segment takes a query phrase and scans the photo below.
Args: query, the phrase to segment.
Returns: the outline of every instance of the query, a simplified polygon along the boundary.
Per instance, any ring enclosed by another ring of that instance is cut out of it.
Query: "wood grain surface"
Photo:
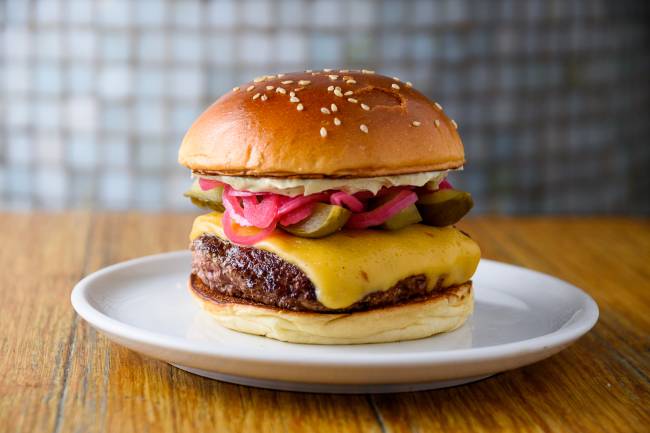
[[[602,310],[599,322],[591,332],[563,352],[544,361],[469,385],[434,391],[385,395],[324,395],[269,391],[211,381],[179,370],[109,342],[76,316],[68,301],[71,288],[82,276],[113,263],[153,253],[185,248],[192,215],[67,213],[63,214],[0,214],[0,265],[0,432],[294,432],[481,432],[485,431],[576,432],[646,432],[650,430],[650,339],[650,220],[613,218],[490,218],[470,219],[462,225],[481,245],[484,256],[546,272],[578,285],[594,297]]]

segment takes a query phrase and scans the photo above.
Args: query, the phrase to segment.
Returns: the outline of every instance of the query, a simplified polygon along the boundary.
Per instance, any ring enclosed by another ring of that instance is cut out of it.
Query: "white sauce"
[[[444,180],[450,170],[445,170],[398,175],[362,178],[318,179],[234,176],[217,175],[213,176],[201,175],[200,177],[217,180],[230,185],[235,189],[256,192],[271,192],[289,196],[307,195],[328,190],[342,190],[350,194],[365,190],[376,194],[382,187],[401,186],[426,186],[434,190],[442,180]]]

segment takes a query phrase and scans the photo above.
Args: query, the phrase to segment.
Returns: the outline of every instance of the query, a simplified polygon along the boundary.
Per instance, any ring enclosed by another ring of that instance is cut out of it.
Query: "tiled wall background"
[[[115,209],[190,209],[181,194],[190,180],[187,172],[176,165],[176,151],[183,133],[203,108],[234,85],[264,73],[327,67],[368,68],[407,79],[441,103],[459,121],[470,163],[457,183],[476,194],[478,211],[513,213],[554,212],[650,212],[649,73],[648,2],[624,0],[417,0],[413,1],[367,0],[334,1],[268,0],[177,1],[149,0],[0,0],[2,27],[0,83],[0,206],[4,209],[87,207]]]

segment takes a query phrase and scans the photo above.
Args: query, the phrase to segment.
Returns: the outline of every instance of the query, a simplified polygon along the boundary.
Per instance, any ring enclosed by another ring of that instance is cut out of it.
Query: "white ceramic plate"
[[[474,314],[464,326],[453,332],[419,340],[397,343],[343,346],[291,344],[227,330],[217,324],[196,305],[185,287],[190,267],[190,252],[183,251],[145,257],[114,265],[86,277],[76,285],[72,293],[72,304],[80,316],[115,342],[193,373],[219,380],[253,386],[296,391],[350,393],[411,391],[444,387],[465,383],[535,362],[559,352],[593,327],[598,317],[598,308],[595,302],[581,290],[554,277],[518,267],[483,259],[474,278],[476,304]]]

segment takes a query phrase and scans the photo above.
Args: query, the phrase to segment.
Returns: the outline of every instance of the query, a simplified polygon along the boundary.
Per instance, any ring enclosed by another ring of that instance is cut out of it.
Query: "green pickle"
[[[300,237],[311,238],[318,238],[327,236],[341,229],[348,220],[351,214],[348,210],[340,206],[332,205],[321,203],[316,203],[312,215],[306,219],[298,223],[286,227],[282,226],[283,229],[292,234]]]
[[[430,193],[426,193],[420,196],[416,204],[425,224],[440,227],[449,226],[459,221],[462,217],[466,215],[473,206],[473,200],[470,193],[451,189],[445,189]]]
[[[423,221],[415,205],[410,205],[397,213],[380,225],[378,226],[381,228],[391,230],[395,230]],[[373,210],[394,198],[400,191],[394,191],[379,197],[374,198],[371,203]]]
[[[415,204],[413,204],[403,209],[380,225],[380,227],[385,229],[392,230],[396,230],[405,227],[409,225],[418,223],[422,221],[422,218]]]
[[[222,198],[223,187],[219,187],[206,191],[202,190],[199,185],[198,179],[195,179],[189,190],[184,193],[185,196],[191,199],[192,203],[199,207],[208,208],[218,211],[223,211]]]

